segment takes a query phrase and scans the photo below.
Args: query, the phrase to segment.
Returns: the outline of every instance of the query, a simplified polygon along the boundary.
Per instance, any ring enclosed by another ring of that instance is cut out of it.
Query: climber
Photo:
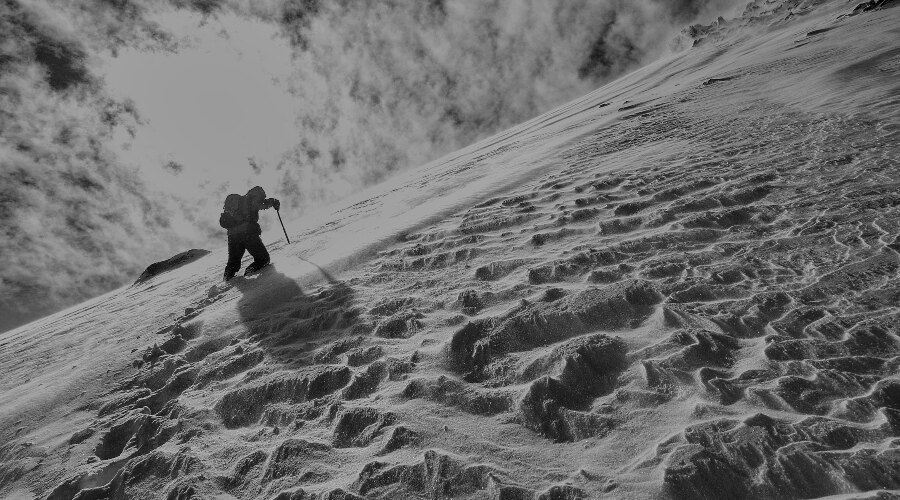
[[[280,209],[280,200],[273,198],[266,198],[266,194],[262,187],[257,186],[250,189],[246,195],[230,194],[226,197],[224,208],[219,220],[220,225],[227,230],[228,238],[228,261],[225,268],[224,280],[229,281],[241,267],[241,260],[246,249],[255,260],[245,269],[245,276],[257,272],[270,263],[269,253],[261,239],[261,228],[258,222],[259,218],[259,210],[271,208]]]

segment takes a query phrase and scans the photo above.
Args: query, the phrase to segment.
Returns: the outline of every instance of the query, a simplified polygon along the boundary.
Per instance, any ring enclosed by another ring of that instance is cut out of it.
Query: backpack
[[[233,216],[237,216],[243,211],[244,201],[244,197],[238,194],[229,194],[226,198],[224,203],[223,210],[227,213]]]

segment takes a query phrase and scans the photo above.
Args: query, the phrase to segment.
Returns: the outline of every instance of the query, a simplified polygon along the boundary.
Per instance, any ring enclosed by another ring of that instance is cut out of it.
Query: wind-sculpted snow
[[[858,96],[889,94],[897,85],[879,70],[860,67],[872,43],[895,51],[899,8],[853,12],[853,6],[823,2],[819,9],[779,23],[765,36],[704,48],[640,71],[565,108],[452,158],[341,212],[332,222],[304,233],[298,245],[272,249],[274,265],[256,276],[218,284],[217,254],[68,314],[0,338],[0,358],[6,371],[0,417],[0,495],[62,499],[215,497],[301,499],[415,498],[562,499],[603,498],[893,498],[900,492],[900,160],[897,109]],[[862,83],[833,80],[851,66]],[[390,204],[391,195],[410,202],[405,211]],[[395,209],[386,221],[366,214]],[[797,80],[808,80],[809,92],[796,93]],[[453,182],[458,192],[441,193]]]

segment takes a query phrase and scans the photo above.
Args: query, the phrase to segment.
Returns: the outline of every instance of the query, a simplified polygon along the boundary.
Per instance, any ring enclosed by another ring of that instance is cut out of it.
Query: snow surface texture
[[[696,29],[697,48],[650,65],[561,108],[364,193],[327,218],[291,229],[295,244],[271,243],[274,265],[257,276],[218,284],[226,256],[223,251],[0,336],[0,495],[12,498],[92,499],[97,498],[449,498],[544,499],[677,497],[696,498],[894,497],[900,493],[900,260],[900,8],[857,9],[845,2],[758,1],[739,19]]]

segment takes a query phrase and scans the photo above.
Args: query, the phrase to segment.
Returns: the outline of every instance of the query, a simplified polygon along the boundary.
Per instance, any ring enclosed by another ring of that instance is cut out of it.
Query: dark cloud
[[[616,23],[618,16],[617,11],[610,11],[607,18],[597,25],[595,39],[591,45],[589,51],[578,68],[578,77],[582,79],[602,80],[621,73],[626,69],[638,64],[646,55],[645,48],[637,46],[632,39],[616,31]]]
[[[221,0],[172,0],[172,4],[177,8],[188,9],[198,12],[205,15],[209,15],[221,9],[224,2]]]
[[[258,175],[261,173],[262,169],[257,160],[253,158],[248,158],[248,164],[253,172]]]
[[[182,164],[175,161],[168,161],[163,165],[163,169],[169,172],[177,175],[183,172],[185,167]]]
[[[90,74],[85,65],[87,54],[81,43],[77,40],[67,37],[62,33],[43,23],[36,13],[26,9],[16,1],[6,0],[3,14],[0,18],[0,66],[8,68],[15,65],[26,65],[32,62],[40,66],[45,81],[56,91],[66,90],[72,86],[90,82]]]
[[[706,0],[652,0],[655,5],[661,9],[665,17],[678,24],[687,23],[698,19],[701,14],[709,13],[715,10],[721,10],[721,7],[730,4],[724,1]]]
[[[285,29],[286,34],[288,35],[291,43],[300,50],[305,50],[309,48],[309,40],[307,32],[311,24],[311,20],[319,14],[320,10],[320,0],[287,0],[282,4],[278,20]]]
[[[46,68],[47,73],[46,82],[55,90],[65,90],[73,85],[89,82],[89,74],[84,65],[85,54],[83,50],[74,43],[50,39],[42,39],[37,41],[34,48],[34,57],[37,62]]]

